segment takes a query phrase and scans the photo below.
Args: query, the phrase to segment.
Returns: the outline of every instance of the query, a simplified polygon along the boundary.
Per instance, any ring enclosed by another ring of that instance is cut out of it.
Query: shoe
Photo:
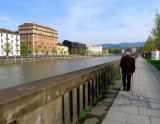
[[[131,91],[129,90],[127,89],[127,91]]]
[[[124,87],[123,89],[125,92],[126,88],[126,87]]]

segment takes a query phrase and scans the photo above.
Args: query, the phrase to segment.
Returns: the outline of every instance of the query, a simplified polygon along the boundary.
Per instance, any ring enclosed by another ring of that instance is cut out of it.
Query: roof
[[[1,28],[0,27],[0,32],[12,34],[17,34],[18,36],[19,32],[17,31],[12,31],[7,29]]]
[[[19,27],[28,26],[36,26],[48,29],[52,30],[57,32],[57,31],[49,27],[42,26],[37,24],[31,23],[25,23],[21,25],[19,25]]]

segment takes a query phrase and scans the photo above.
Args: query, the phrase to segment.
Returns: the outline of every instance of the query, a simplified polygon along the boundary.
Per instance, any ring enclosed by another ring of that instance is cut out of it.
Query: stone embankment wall
[[[5,57],[0,57],[0,64],[11,63],[18,63],[23,62],[38,61],[52,60],[67,59],[73,59],[86,58],[94,57],[91,55],[85,55],[81,56],[75,55],[66,55],[64,56],[60,55],[58,56],[12,56],[8,57],[4,56]]]
[[[120,72],[120,66],[119,68],[120,60],[115,61],[99,65],[84,69],[57,76],[52,77],[32,82],[17,86],[1,90],[0,91],[0,124],[59,124],[68,123],[77,120],[79,113],[89,106],[91,106],[91,102],[95,100],[100,93],[102,89],[104,89],[106,85],[109,85],[110,81],[114,79]]]

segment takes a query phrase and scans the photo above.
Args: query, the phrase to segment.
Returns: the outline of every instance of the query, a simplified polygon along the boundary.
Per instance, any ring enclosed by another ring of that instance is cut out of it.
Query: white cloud
[[[0,20],[7,22],[10,22],[11,21],[9,17],[4,16],[0,16]]]

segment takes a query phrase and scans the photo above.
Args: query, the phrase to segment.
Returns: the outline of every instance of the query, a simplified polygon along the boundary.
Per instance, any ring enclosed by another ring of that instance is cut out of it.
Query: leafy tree
[[[152,52],[154,48],[155,50],[155,43],[152,37],[150,36],[149,36],[141,51],[142,54],[144,51],[150,52],[148,53],[151,53],[151,50]]]
[[[79,48],[79,54],[82,54],[82,48]]]
[[[39,49],[36,45],[34,51],[36,54],[37,55],[39,51]]]
[[[160,48],[160,13],[159,15],[158,10],[155,15],[155,21],[154,19],[155,24],[154,24],[152,29],[151,32],[153,36],[153,38],[155,42],[156,48]]]
[[[77,54],[79,54],[79,52],[77,48],[76,47],[74,53]]]
[[[114,51],[115,54],[120,54],[121,52],[122,51],[118,48],[115,48]]]
[[[55,47],[53,47],[52,52],[54,54],[58,53],[57,52]]]
[[[114,53],[114,49],[113,48],[109,48],[108,51],[110,53]]]
[[[28,53],[28,48],[25,42],[22,42],[21,45],[20,49],[21,55],[27,55]]]
[[[86,54],[86,50],[84,49],[82,49],[82,55],[85,55]]]
[[[11,45],[8,41],[5,45],[4,50],[5,51],[7,56],[8,56],[8,55],[12,50]]]

